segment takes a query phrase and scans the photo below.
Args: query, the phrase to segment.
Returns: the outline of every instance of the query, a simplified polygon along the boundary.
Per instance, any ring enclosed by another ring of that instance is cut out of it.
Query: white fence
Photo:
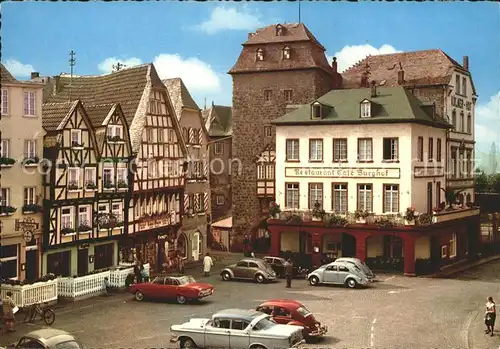
[[[134,267],[130,267],[128,268],[112,270],[110,275],[110,279],[109,279],[111,287],[125,287],[125,281],[128,275],[134,273]]]
[[[0,285],[2,298],[4,298],[9,290],[12,294],[12,297],[15,303],[19,307],[25,307],[33,304],[53,301],[58,299],[58,279],[40,282],[28,285],[10,285],[4,284]]]

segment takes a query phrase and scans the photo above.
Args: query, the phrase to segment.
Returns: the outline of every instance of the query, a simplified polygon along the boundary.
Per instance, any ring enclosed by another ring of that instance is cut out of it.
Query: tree
[[[491,172],[492,174],[496,174],[497,173],[498,161],[497,156],[496,145],[494,141],[491,146],[490,155],[490,162]]]
[[[496,173],[491,175],[491,186],[492,190],[499,194],[500,194],[500,173]]]
[[[488,189],[490,183],[489,182],[489,176],[482,170],[478,170],[480,171],[476,171],[475,182],[476,192],[481,193],[486,192]]]

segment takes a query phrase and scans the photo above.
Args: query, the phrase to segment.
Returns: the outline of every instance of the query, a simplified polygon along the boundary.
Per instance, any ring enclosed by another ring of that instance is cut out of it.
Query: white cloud
[[[24,64],[14,59],[8,59],[4,64],[7,69],[13,76],[18,77],[27,77],[31,75],[31,72],[35,72],[35,71],[34,67],[30,64]]]
[[[194,57],[183,59],[179,54],[161,54],[154,58],[153,63],[161,79],[174,78],[178,77],[181,78],[190,92],[218,92],[220,89],[220,76],[214,71],[210,65]]]
[[[209,19],[196,26],[195,28],[209,34],[214,34],[220,31],[227,30],[252,30],[262,25],[260,13],[256,12],[251,12],[245,5],[238,8],[230,8],[222,6],[218,6],[212,10],[211,14]]]
[[[115,66],[119,63],[125,66],[126,67],[130,67],[142,64],[142,63],[141,59],[134,57],[123,59],[118,58],[114,57],[110,57],[108,58],[107,58],[103,61],[99,63],[98,68],[101,72],[105,73],[109,73],[113,71]]]
[[[476,147],[482,151],[489,151],[493,141],[498,141],[500,134],[500,90],[496,95],[492,96],[488,102],[477,106],[475,116],[475,139],[477,143]]]
[[[342,72],[356,63],[360,61],[369,55],[373,55],[388,54],[402,52],[394,48],[393,46],[386,44],[382,45],[379,49],[368,44],[363,45],[344,46],[341,50],[337,52],[332,56],[327,56],[330,63],[333,57],[337,57],[338,67],[338,71]]]

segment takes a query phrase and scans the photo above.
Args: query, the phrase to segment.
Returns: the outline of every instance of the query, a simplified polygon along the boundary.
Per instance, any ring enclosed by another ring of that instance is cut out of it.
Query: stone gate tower
[[[285,114],[287,107],[307,103],[323,95],[341,83],[341,76],[337,72],[335,59],[330,67],[325,56],[325,48],[321,45],[304,24],[278,24],[259,29],[254,33],[250,33],[237,61],[229,72],[233,80],[233,158],[232,179],[233,213],[234,249],[238,249],[238,243],[244,235],[254,233],[266,215],[269,203],[275,200],[276,195],[284,195],[284,188],[274,188],[274,167],[275,131],[271,125],[270,121]],[[238,160],[241,164],[240,170],[237,174]]]

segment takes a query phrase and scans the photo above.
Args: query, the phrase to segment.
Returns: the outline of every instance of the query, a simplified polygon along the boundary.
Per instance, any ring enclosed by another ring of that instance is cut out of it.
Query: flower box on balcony
[[[107,138],[108,142],[113,143],[122,143],[125,141],[119,136],[107,136]]]
[[[365,211],[360,210],[356,210],[358,211],[355,211],[354,216],[357,224],[366,224],[367,222],[367,218],[369,215],[369,213]]]
[[[118,190],[123,191],[129,190],[128,189],[128,184],[124,181],[118,181],[117,185],[118,189]]]
[[[80,185],[74,184],[68,184],[68,188],[67,186],[69,192],[78,192],[82,189],[78,186]]]
[[[104,182],[103,186],[103,190],[106,191],[113,191],[115,190],[115,186],[114,183],[106,182]]]
[[[37,204],[27,204],[22,207],[23,214],[32,214],[41,212],[41,206]]]
[[[24,166],[27,167],[34,167],[38,166],[40,161],[38,157],[36,156],[34,157],[28,157],[24,158],[23,163]]]
[[[78,233],[82,234],[86,234],[91,232],[92,231],[92,227],[91,227],[87,224],[81,224],[78,228]]]
[[[71,147],[74,149],[83,149],[83,144],[79,143],[76,141],[72,141]]]
[[[95,191],[97,190],[97,185],[94,183],[87,183],[85,187],[85,191],[90,191],[88,192]]]
[[[16,160],[12,158],[3,156],[1,157],[0,158],[0,166],[3,167],[11,167],[15,164]]]
[[[62,230],[60,231],[63,236],[69,236],[76,235],[76,233],[74,229],[72,228],[62,228],[64,229],[60,229]]]
[[[11,215],[15,213],[17,209],[12,206],[0,206],[0,216],[7,216]]]

